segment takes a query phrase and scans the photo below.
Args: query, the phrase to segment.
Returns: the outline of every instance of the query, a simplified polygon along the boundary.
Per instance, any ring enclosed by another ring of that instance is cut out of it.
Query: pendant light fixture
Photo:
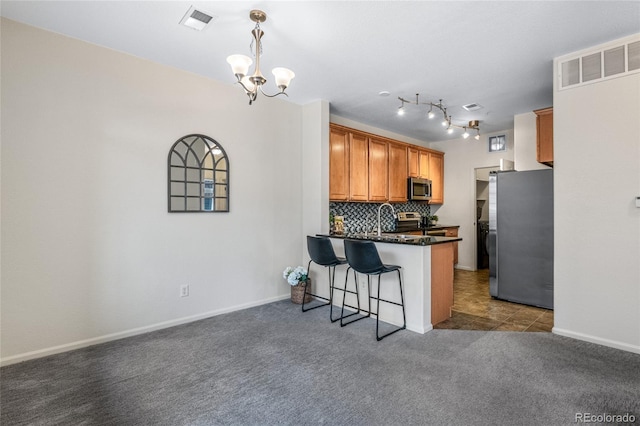
[[[253,37],[250,47],[255,58],[255,68],[252,75],[247,75],[249,68],[254,61],[246,55],[236,54],[227,57],[227,61],[230,65],[238,83],[242,86],[245,92],[248,96],[250,106],[256,99],[258,94],[258,90],[264,95],[268,97],[273,97],[284,94],[287,97],[286,89],[295,75],[292,71],[286,68],[278,67],[272,70],[276,84],[280,91],[272,95],[265,93],[262,87],[266,82],[266,78],[262,74],[260,68],[260,58],[262,51],[262,45],[261,40],[264,33],[260,27],[260,23],[265,22],[267,17],[266,13],[260,10],[251,10],[249,16],[252,21],[255,22],[255,26],[251,33]]]
[[[451,115],[447,115],[447,110],[440,99],[438,103],[428,102],[419,102],[419,94],[416,94],[415,102],[399,97],[397,98],[402,102],[398,110],[398,115],[404,115],[405,112],[404,107],[405,104],[423,105],[427,105],[430,107],[426,117],[429,119],[433,119],[436,115],[434,111],[434,108],[441,111],[443,115],[442,124],[448,134],[452,134],[457,127],[464,130],[462,137],[466,140],[470,135],[468,130],[476,130],[477,134],[473,139],[480,140],[479,120],[475,120],[469,121],[467,125],[458,125],[453,123]]]

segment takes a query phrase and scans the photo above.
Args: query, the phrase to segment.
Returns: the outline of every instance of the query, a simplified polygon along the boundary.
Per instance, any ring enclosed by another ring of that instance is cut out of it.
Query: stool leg
[[[308,289],[308,285],[306,285],[304,290],[302,306],[301,305],[302,312],[306,312],[310,310],[322,307],[331,304],[332,294],[332,290],[331,275],[329,275],[330,297],[329,299],[319,295],[311,293]],[[329,301],[326,303],[319,304],[315,306],[309,308],[305,308],[305,302],[307,293],[308,294],[315,297],[321,299]],[[313,260],[309,260],[307,270],[310,275],[310,266]]]
[[[343,301],[341,313],[340,322],[341,327],[342,327],[370,316],[369,312],[367,316],[364,316],[357,318],[345,323],[343,320],[349,317],[359,314],[361,310],[359,298],[359,292],[357,282],[356,272],[357,271],[353,270],[354,276],[355,292],[350,292],[355,294],[357,299],[357,311],[345,316],[344,311],[347,290],[348,281],[348,277],[349,271],[353,269],[349,267],[345,278],[345,287],[343,291]],[[347,305],[351,308],[353,306]]]
[[[398,280],[400,288],[401,300],[401,304],[403,312],[403,326],[397,328],[392,331],[380,336],[378,330],[379,313],[380,295],[380,275],[378,275],[378,292],[377,309],[376,332],[376,336],[377,342],[388,336],[401,330],[406,329],[406,321],[404,301],[402,286],[401,275],[398,269]],[[398,304],[394,302],[386,301],[388,302]]]
[[[333,318],[333,313],[332,315],[333,307],[333,298],[335,286],[335,271],[336,267],[334,265],[333,268],[329,267],[330,292],[330,320],[332,323],[337,321],[341,318]]]

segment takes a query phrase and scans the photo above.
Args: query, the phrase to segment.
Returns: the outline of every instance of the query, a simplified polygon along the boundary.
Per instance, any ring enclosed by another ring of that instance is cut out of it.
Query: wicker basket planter
[[[307,278],[307,281],[302,282],[294,286],[291,286],[291,302],[295,304],[302,304],[304,295],[305,288],[308,284],[307,294],[305,298],[304,303],[309,303],[313,299],[309,293],[311,293],[311,280]]]

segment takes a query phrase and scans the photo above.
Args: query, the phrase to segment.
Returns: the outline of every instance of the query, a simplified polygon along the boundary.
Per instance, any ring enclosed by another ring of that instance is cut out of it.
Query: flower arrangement
[[[295,267],[297,268],[287,267],[283,272],[283,276],[291,286],[296,286],[303,282],[307,281],[308,277],[308,271],[301,266]]]

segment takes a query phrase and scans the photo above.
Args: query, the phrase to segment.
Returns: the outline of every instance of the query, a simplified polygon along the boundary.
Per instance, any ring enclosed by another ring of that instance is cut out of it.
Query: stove
[[[398,212],[396,222],[396,231],[405,232],[412,231],[421,230],[422,218],[421,214],[417,212]]]

